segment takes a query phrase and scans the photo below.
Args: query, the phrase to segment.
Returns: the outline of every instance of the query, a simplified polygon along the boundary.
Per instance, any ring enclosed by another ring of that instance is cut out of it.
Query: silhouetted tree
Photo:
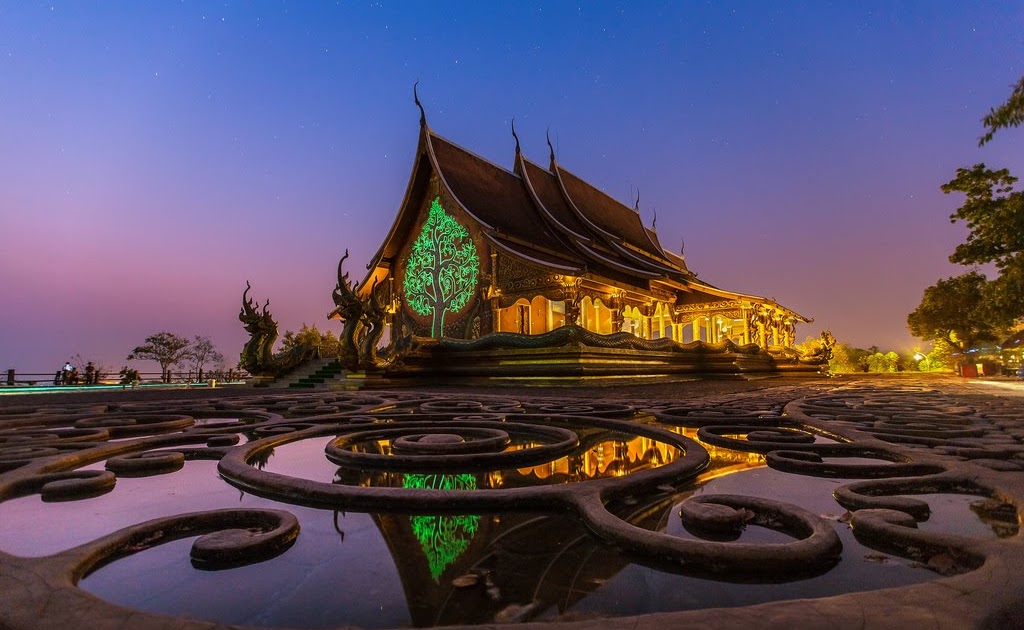
[[[127,360],[141,359],[146,360],[152,360],[160,364],[162,372],[165,376],[171,366],[175,366],[181,363],[189,357],[189,351],[190,343],[188,339],[166,331],[162,331],[146,337],[144,345],[138,346],[128,355]]]
[[[994,263],[1000,275],[985,286],[983,298],[996,308],[1008,311],[1014,317],[1024,317],[1024,192],[1012,190],[1018,178],[1012,176],[1007,169],[995,171],[986,168],[982,162],[969,169],[961,168],[957,170],[957,177],[941,187],[944,193],[961,192],[967,196],[963,204],[950,218],[952,222],[964,221],[970,231],[965,242],[957,246],[950,258],[952,262],[967,265]]]
[[[980,343],[995,341],[1000,333],[1013,322],[1013,317],[1005,312],[993,307],[986,299],[987,279],[983,274],[973,271],[963,275],[940,280],[936,284],[925,289],[921,304],[906,318],[911,334],[926,340],[942,340],[961,352],[965,352]]]
[[[192,370],[201,375],[207,363],[212,363],[217,364],[224,361],[224,356],[217,351],[213,343],[208,337],[200,335],[195,335],[188,349],[186,358]]]
[[[1024,123],[1024,76],[1017,83],[1013,88],[1011,94],[1006,102],[999,106],[990,110],[989,114],[982,119],[983,124],[989,129],[979,140],[979,146],[983,146],[992,139],[996,131],[1002,128],[1016,127]]]

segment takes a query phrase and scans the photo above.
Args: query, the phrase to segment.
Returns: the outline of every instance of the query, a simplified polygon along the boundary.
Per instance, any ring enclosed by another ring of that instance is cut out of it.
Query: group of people
[[[84,380],[82,375],[75,366],[68,362],[59,370],[55,374],[53,385],[77,385],[81,384],[88,385],[99,384],[100,373],[90,360],[84,369]]]

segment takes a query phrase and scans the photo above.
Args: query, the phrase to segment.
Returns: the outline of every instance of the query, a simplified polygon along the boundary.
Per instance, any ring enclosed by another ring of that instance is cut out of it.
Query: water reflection
[[[409,518],[413,534],[418,541],[427,560],[432,578],[436,583],[444,570],[450,565],[465,551],[477,530],[480,517],[475,515],[414,515]],[[476,490],[476,479],[470,474],[451,475],[447,474],[405,474],[402,486],[407,489],[464,490]]]
[[[474,489],[516,488],[550,484],[562,484],[622,476],[662,466],[678,459],[684,453],[674,446],[645,436],[632,436],[604,430],[581,431],[580,445],[570,454],[539,465],[517,468],[473,472]],[[341,466],[336,469],[333,482],[364,487],[407,487],[407,473],[370,470]],[[387,455],[391,453],[391,444],[383,439],[351,446],[351,451]],[[756,465],[764,465],[764,456],[743,454],[718,448],[724,454],[723,462],[737,463],[741,460]],[[287,467],[276,466],[272,461],[273,454],[268,454],[252,464],[288,475]],[[505,452],[525,450],[538,446],[532,442],[515,442],[506,447]],[[694,434],[675,431],[690,438]],[[278,449],[288,449],[289,444]]]
[[[577,520],[568,516],[521,513],[497,515],[404,516],[392,514],[372,515],[389,548],[404,589],[412,625],[417,627],[441,625],[491,622],[517,608],[524,619],[547,613],[564,613],[631,563],[628,559],[595,540]]]

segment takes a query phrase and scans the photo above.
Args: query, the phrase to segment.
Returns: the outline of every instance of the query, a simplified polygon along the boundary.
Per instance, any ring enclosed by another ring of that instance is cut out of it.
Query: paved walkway
[[[373,506],[375,490],[303,481],[285,485],[250,464],[264,449],[301,435],[334,434],[356,429],[380,409],[405,409],[434,419],[473,417],[481,426],[467,439],[488,441],[494,416],[516,412],[516,421],[545,425],[553,415],[570,414],[585,424],[621,430],[634,408],[654,414],[664,426],[693,426],[704,443],[765,454],[770,468],[803,475],[847,480],[834,491],[858,540],[881,553],[913,559],[942,577],[912,586],[742,607],[530,624],[536,628],[578,629],[696,627],[735,628],[1024,628],[1024,548],[1018,528],[1024,497],[1024,382],[896,377],[741,381],[707,381],[625,388],[605,387],[566,390],[437,388],[429,390],[306,394],[196,390],[185,392],[86,392],[54,396],[6,397],[0,401],[0,501],[41,492],[45,500],[74,500],[109,491],[118,476],[173,471],[187,458],[219,459],[222,475],[258,493],[291,492],[325,505],[337,500]],[[203,629],[222,627],[205,621],[142,613],[110,604],[79,589],[75,582],[89,568],[179,537],[209,532],[194,545],[192,555],[210,562],[251,562],[286,550],[299,532],[287,513],[229,509],[146,522],[49,557],[24,557],[0,553],[0,628],[19,630],[32,628]],[[602,504],[621,487],[604,481],[595,495],[585,489],[516,495],[510,500],[568,501],[596,534],[642,555],[656,552],[669,562],[717,564],[720,571],[777,570],[781,579],[796,566],[826,563],[835,550],[828,533],[845,525],[756,497],[707,498],[689,511],[705,524],[746,521],[787,532],[792,541],[767,547],[704,541],[684,544],[662,533],[640,534],[607,516]],[[1001,534],[979,538],[918,527],[928,516],[928,495],[967,494],[977,496],[976,514]],[[458,453],[451,444],[461,430],[440,423],[441,431],[421,428],[401,444],[421,455]],[[458,500],[498,502],[501,490],[459,495]],[[393,493],[383,502],[423,501],[423,493]],[[201,419],[235,415],[239,422],[206,424]],[[500,619],[530,620],[529,609],[509,613]],[[248,442],[235,445],[241,432],[255,433]],[[689,462],[671,464],[683,475]],[[106,461],[106,471],[85,465]]]

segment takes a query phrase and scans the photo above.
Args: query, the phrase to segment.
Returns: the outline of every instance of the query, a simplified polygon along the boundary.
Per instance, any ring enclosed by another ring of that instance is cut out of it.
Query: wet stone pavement
[[[1024,555],[1019,528],[1024,486],[1024,389],[1017,383],[902,377],[721,381],[571,389],[443,388],[293,394],[248,390],[84,392],[0,397],[0,628],[485,627],[506,622],[560,628],[712,626],[718,628],[1003,628],[1024,626]]]

